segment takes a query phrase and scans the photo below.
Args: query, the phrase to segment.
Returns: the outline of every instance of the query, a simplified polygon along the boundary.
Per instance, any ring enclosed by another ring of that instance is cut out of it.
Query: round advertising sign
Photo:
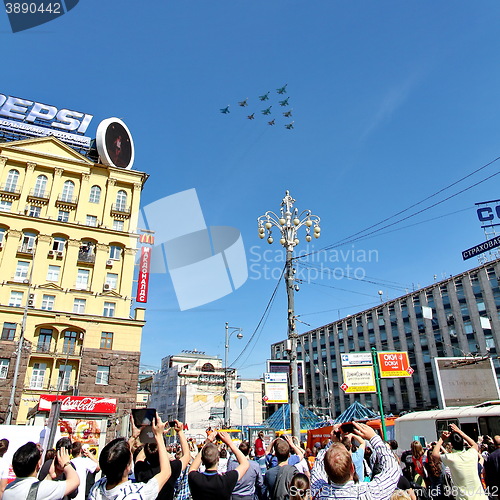
[[[97,128],[96,139],[96,147],[102,163],[106,165],[127,169],[131,169],[134,161],[135,154],[133,141],[130,132],[124,122],[117,118],[109,118],[102,121]]]

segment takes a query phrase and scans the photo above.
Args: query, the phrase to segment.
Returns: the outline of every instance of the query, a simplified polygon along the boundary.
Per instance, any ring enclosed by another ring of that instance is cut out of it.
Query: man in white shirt
[[[16,480],[7,486],[3,496],[3,500],[18,500],[27,498],[31,488],[36,483],[38,483],[37,500],[60,500],[66,495],[74,491],[79,485],[79,479],[77,474],[70,463],[68,451],[64,448],[58,449],[56,458],[64,471],[67,479],[64,481],[53,481],[49,480],[37,481],[37,474],[41,466],[41,461],[42,455],[39,447],[34,442],[28,442],[17,450],[14,454],[12,461],[12,465],[17,478]]]
[[[72,445],[72,456],[74,457],[71,461],[75,468],[80,480],[80,484],[77,495],[74,500],[85,500],[87,496],[86,491],[87,475],[90,473],[98,472],[100,469],[97,461],[92,454],[83,448],[81,442],[75,441]]]

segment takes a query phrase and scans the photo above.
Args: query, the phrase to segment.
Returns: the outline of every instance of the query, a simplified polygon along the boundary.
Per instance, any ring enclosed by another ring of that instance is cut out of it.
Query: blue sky
[[[180,312],[169,275],[153,275],[142,346],[144,367],[159,367],[161,357],[190,348],[224,356],[224,322],[244,328],[244,340],[231,339],[231,359],[235,358],[256,327],[276,285],[276,279],[257,278],[265,257],[271,269],[281,269],[279,247],[258,239],[256,218],[267,210],[277,210],[287,188],[301,209],[310,209],[322,219],[322,237],[315,242],[314,250],[333,244],[421,200],[499,156],[500,80],[498,27],[500,8],[496,1],[352,1],[242,0],[145,2],[82,0],[71,12],[43,26],[12,35],[5,13],[0,13],[0,43],[4,49],[1,92],[95,115],[88,132],[93,135],[100,120],[113,116],[123,119],[135,137],[136,168],[151,174],[143,192],[144,205],[171,194],[195,187],[208,225],[236,226],[242,233],[250,268],[250,278],[238,291],[205,306]],[[373,283],[356,280],[312,279],[296,294],[296,310],[305,324],[297,324],[301,333],[377,303],[381,289],[385,298],[394,298],[413,288],[475,266],[478,260],[462,261],[461,251],[483,240],[473,203],[500,198],[498,177],[493,178],[420,215],[369,238],[337,248],[371,253],[372,261],[354,263]],[[270,344],[286,337],[286,295],[282,284],[264,326],[237,365],[244,377],[261,376]],[[498,162],[417,208],[422,208],[499,171]],[[286,83],[295,129],[285,129],[275,90]],[[268,126],[257,96],[271,90],[275,127]],[[166,214],[165,224],[182,224],[182,214]],[[347,262],[328,263],[318,259],[315,263],[345,269]],[[236,102],[249,97],[249,108],[239,108]],[[230,104],[231,113],[223,116],[218,109]],[[244,117],[255,110],[255,121]]]

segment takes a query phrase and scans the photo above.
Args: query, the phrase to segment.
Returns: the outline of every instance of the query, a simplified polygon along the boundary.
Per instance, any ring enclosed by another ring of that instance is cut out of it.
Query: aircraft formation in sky
[[[259,111],[261,115],[266,116],[273,115],[272,119],[266,122],[268,126],[274,126],[279,118],[275,118],[274,115],[281,116],[285,118],[289,118],[293,116],[293,109],[290,108],[289,102],[290,96],[284,97],[284,94],[287,94],[287,84],[277,89],[274,94],[273,92],[270,98],[271,90],[257,97],[253,106],[261,105]],[[243,100],[237,102],[237,113],[240,108],[246,108],[250,105],[248,97]],[[220,113],[227,115],[231,113],[230,104],[225,107],[220,109]],[[247,114],[246,117],[249,120],[255,120],[258,115],[257,111],[252,110],[252,114]],[[290,130],[294,128],[294,121],[282,124],[286,129]],[[277,98],[277,102],[272,103],[271,99],[277,96],[282,96]],[[275,110],[273,111],[273,105],[275,106]]]

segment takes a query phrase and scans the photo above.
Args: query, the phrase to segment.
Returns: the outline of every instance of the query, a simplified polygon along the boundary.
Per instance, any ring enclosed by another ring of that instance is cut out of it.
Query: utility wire
[[[255,329],[250,338],[236,359],[230,364],[233,366],[239,361],[255,337],[265,318],[273,303],[280,283],[283,277],[286,268],[286,264],[282,270],[281,274],[277,282],[273,292],[259,321]]]

